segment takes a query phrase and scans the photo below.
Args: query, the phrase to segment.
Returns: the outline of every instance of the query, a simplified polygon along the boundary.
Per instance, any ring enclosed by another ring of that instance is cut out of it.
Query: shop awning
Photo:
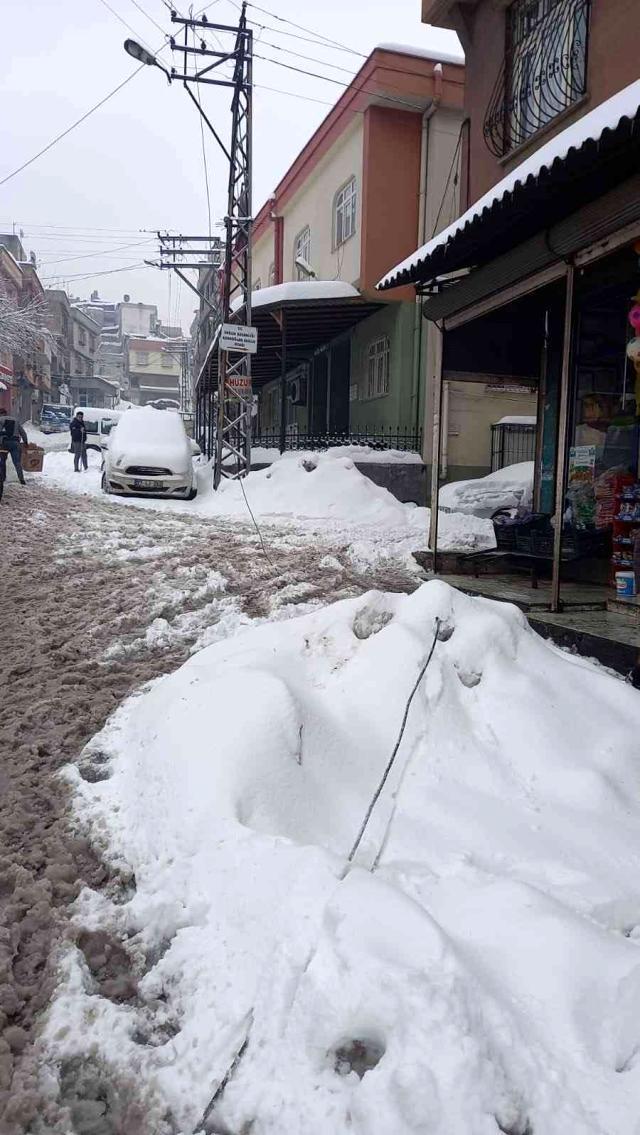
[[[556,135],[493,187],[456,221],[391,270],[378,284],[380,291],[407,284],[425,285],[453,272],[485,264],[551,226],[638,172],[640,156],[640,84],[637,80]]]
[[[380,309],[382,302],[372,302],[361,296],[356,288],[345,282],[312,280],[291,282],[262,289],[252,295],[252,323],[258,330],[258,351],[252,358],[252,383],[255,390],[280,377],[282,365],[282,333],[283,317],[286,321],[287,358],[288,370],[306,361],[337,337]],[[216,386],[218,378],[218,352],[216,335],[211,345],[198,377],[198,384],[204,382],[207,388]]]

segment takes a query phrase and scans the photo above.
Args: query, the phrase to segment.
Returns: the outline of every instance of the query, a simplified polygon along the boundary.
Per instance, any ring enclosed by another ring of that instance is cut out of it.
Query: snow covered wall
[[[148,963],[134,1003],[122,1004],[101,995],[79,951],[70,950],[63,967],[65,978],[46,1027],[47,1054],[52,1063],[91,1056],[134,1078],[154,1133],[209,1131],[258,1135],[636,1135],[640,1130],[640,705],[637,692],[582,659],[572,658],[535,636],[516,609],[463,595],[432,581],[410,596],[370,593],[289,622],[250,629],[204,650],[119,709],[83,757],[109,776],[91,784],[74,769],[78,816],[106,857],[135,876],[135,892],[123,903],[86,892],[77,903],[78,924],[118,932]],[[395,744],[408,697],[433,641],[437,618],[444,630],[411,708],[393,772],[375,810],[354,868],[345,874],[346,856]],[[232,1066],[227,1084],[202,1126],[209,1103]]]

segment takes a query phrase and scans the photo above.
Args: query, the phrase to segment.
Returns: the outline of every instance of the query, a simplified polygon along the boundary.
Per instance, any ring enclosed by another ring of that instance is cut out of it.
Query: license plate
[[[164,489],[165,485],[162,483],[155,480],[147,479],[137,479],[133,481],[133,489]]]

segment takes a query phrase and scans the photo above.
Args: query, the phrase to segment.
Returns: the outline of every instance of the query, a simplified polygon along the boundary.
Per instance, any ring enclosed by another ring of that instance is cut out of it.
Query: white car
[[[135,407],[124,413],[111,433],[104,457],[102,488],[106,493],[155,495],[168,498],[194,499],[197,491],[192,457],[201,454],[196,443],[187,437],[181,417],[174,412],[144,407]]]
[[[107,447],[110,433],[121,416],[123,412],[110,409],[77,406],[74,415],[79,411],[83,413],[84,422],[87,432],[86,448],[102,453]]]

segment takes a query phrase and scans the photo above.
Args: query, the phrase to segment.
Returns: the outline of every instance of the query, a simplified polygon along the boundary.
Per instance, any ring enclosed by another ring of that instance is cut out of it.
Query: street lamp
[[[166,76],[169,82],[171,82],[171,73],[158,62],[156,57],[147,49],[136,41],[130,38],[124,41],[124,49],[132,58],[145,65],[158,67]]]

